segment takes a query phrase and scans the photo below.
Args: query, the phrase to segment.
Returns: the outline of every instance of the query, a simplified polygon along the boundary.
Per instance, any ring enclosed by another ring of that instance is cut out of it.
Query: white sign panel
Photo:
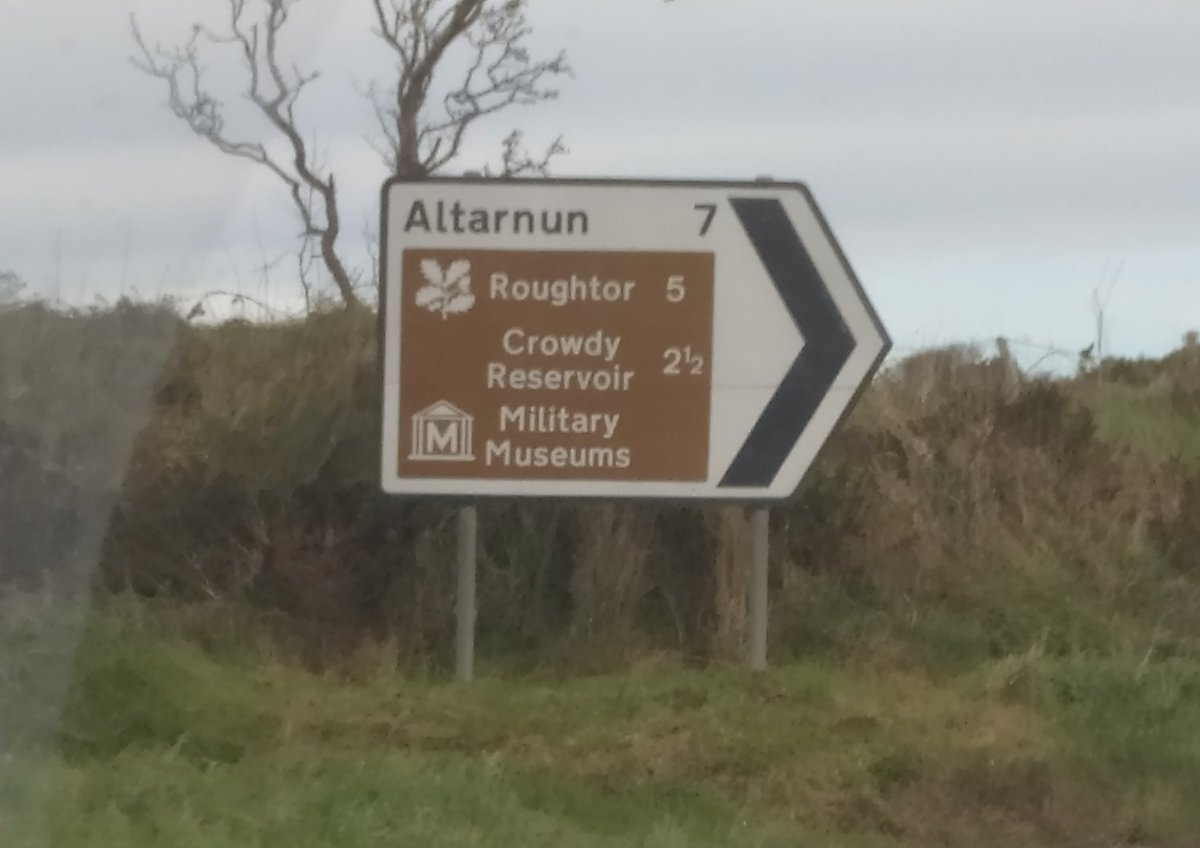
[[[385,492],[408,496],[634,498],[775,501],[789,497],[891,344],[807,189],[798,183],[449,180],[391,181],[384,187],[381,315],[383,388],[382,483]]]

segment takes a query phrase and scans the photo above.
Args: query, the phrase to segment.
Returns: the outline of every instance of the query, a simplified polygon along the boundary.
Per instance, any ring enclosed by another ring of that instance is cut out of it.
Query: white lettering
[[[631,303],[637,285],[636,280],[601,280],[598,276],[584,277],[573,275],[569,278],[533,280],[519,279],[513,280],[504,272],[492,273],[489,289],[490,299],[517,302],[531,301],[550,304],[555,307],[563,307],[573,303]]]
[[[502,363],[492,362],[487,364],[486,385],[488,389],[507,390],[593,391],[608,392],[629,392],[636,372],[617,365],[601,370],[523,368],[510,368]]]
[[[485,463],[489,467],[496,463],[506,466],[511,465],[511,442],[507,441],[497,443],[491,440],[488,440],[485,447]]]
[[[503,405],[500,410],[500,415],[499,428],[501,432],[507,431],[510,424],[517,430],[525,430],[525,425],[526,407],[521,407],[513,408]]]
[[[536,404],[515,406],[504,404],[499,408],[498,425],[501,432],[511,431],[542,434],[564,433],[599,436],[610,442],[616,434],[621,418],[620,413],[588,413],[572,410],[555,405],[540,405]]]
[[[501,340],[503,350],[510,356],[541,356],[548,357],[563,356],[577,357],[584,356],[601,359],[607,362],[614,362],[619,354],[622,343],[622,336],[610,336],[600,329],[586,335],[547,336],[531,334],[521,327],[514,327],[505,331]]]
[[[632,450],[626,447],[591,446],[586,447],[546,446],[525,446],[515,445],[509,440],[498,441],[488,440],[485,446],[484,455],[486,464],[520,468],[597,469],[628,469],[632,464]]]

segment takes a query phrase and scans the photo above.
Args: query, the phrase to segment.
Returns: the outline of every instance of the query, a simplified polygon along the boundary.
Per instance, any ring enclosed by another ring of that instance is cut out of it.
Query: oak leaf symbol
[[[426,283],[416,292],[416,304],[432,312],[440,314],[445,321],[450,314],[461,314],[469,311],[474,306],[476,299],[470,288],[471,282],[470,278],[471,264],[469,260],[458,260],[451,263],[444,270],[438,261],[433,259],[424,259],[419,266]]]

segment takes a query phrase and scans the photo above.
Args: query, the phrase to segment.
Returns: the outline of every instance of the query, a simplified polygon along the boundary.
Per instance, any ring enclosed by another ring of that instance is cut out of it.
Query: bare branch
[[[381,152],[392,171],[405,176],[424,176],[445,168],[459,156],[466,136],[476,121],[515,105],[528,105],[556,97],[558,92],[548,84],[556,77],[572,75],[563,53],[547,60],[533,60],[525,44],[531,32],[525,13],[525,0],[373,0],[377,25],[374,31],[397,55],[397,83],[384,91],[375,86],[368,92],[385,141]],[[434,74],[450,45],[461,38],[470,48],[470,61],[461,79],[442,100],[440,113],[426,116],[427,101]]]
[[[186,42],[169,48],[147,42],[134,16],[129,19],[136,49],[132,64],[166,86],[168,107],[191,131],[223,153],[250,161],[272,174],[285,189],[301,222],[299,269],[307,300],[314,258],[318,256],[348,307],[363,303],[356,291],[360,276],[349,274],[337,250],[342,226],[335,175],[322,163],[316,141],[302,132],[298,107],[306,89],[320,79],[319,72],[306,70],[286,58],[283,43],[297,0],[225,0],[227,13],[220,25],[193,24]],[[372,0],[373,33],[394,53],[395,77],[388,85],[371,84],[365,89],[382,136],[376,148],[394,174],[418,178],[443,169],[460,157],[466,137],[477,121],[513,106],[533,104],[556,97],[554,78],[572,75],[563,53],[547,59],[533,59],[527,46],[531,30],[525,14],[527,0]],[[235,54],[245,68],[241,94],[272,129],[266,137],[244,136],[229,126],[226,102],[212,92],[205,77],[205,59],[222,51]],[[515,131],[504,142],[498,174],[505,177],[545,173],[553,159],[567,151],[560,138],[536,157],[523,150],[521,133]],[[465,60],[453,85],[438,84],[446,96],[429,103],[436,75],[444,72],[450,50],[460,44]]]
[[[299,128],[295,107],[305,88],[320,77],[317,72],[305,73],[292,63],[286,71],[280,57],[280,35],[297,0],[261,0],[265,13],[260,21],[247,21],[247,0],[228,0],[227,30],[218,31],[198,23],[193,25],[191,36],[181,48],[150,47],[132,14],[130,20],[137,53],[132,60],[137,68],[167,84],[169,108],[196,134],[225,154],[245,159],[264,167],[284,184],[302,224],[302,238],[318,240],[323,261],[347,306],[361,305],[337,249],[340,221],[334,175],[322,175]],[[205,87],[200,47],[235,46],[242,56],[248,75],[243,95],[267,119],[291,153],[287,163],[272,158],[263,142],[236,139],[227,129],[224,104]]]
[[[483,172],[485,177],[507,179],[526,177],[543,177],[548,175],[552,161],[557,157],[569,152],[561,136],[557,138],[536,158],[522,148],[523,132],[514,129],[502,142],[501,164],[498,173],[485,165]]]
[[[288,319],[294,316],[283,310],[278,309],[259,299],[241,292],[222,290],[210,290],[199,297],[185,315],[185,320],[190,321],[208,315],[207,303],[214,298],[223,298],[232,306],[242,306],[249,304],[256,307],[272,320]]]
[[[304,294],[306,314],[311,313],[314,307],[313,290],[313,285],[310,277],[315,258],[311,249],[311,239],[302,240],[301,248],[297,255],[297,266],[298,278]]]

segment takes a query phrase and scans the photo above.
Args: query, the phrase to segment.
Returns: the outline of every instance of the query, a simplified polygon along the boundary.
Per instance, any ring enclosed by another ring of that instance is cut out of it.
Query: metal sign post
[[[751,510],[750,519],[751,546],[750,575],[748,590],[748,666],[754,670],[764,670],[767,665],[769,549],[769,509],[765,507],[756,507]]]
[[[476,583],[478,540],[478,515],[476,506],[461,507],[457,515],[457,589],[456,612],[456,678],[462,682],[470,682],[474,675],[475,631],[477,591]]]
[[[755,507],[750,510],[750,547],[747,607],[747,665],[752,671],[766,670],[769,620],[769,569],[770,539],[769,535],[770,513],[768,507]],[[774,183],[773,176],[760,176],[755,182],[765,186]]]

